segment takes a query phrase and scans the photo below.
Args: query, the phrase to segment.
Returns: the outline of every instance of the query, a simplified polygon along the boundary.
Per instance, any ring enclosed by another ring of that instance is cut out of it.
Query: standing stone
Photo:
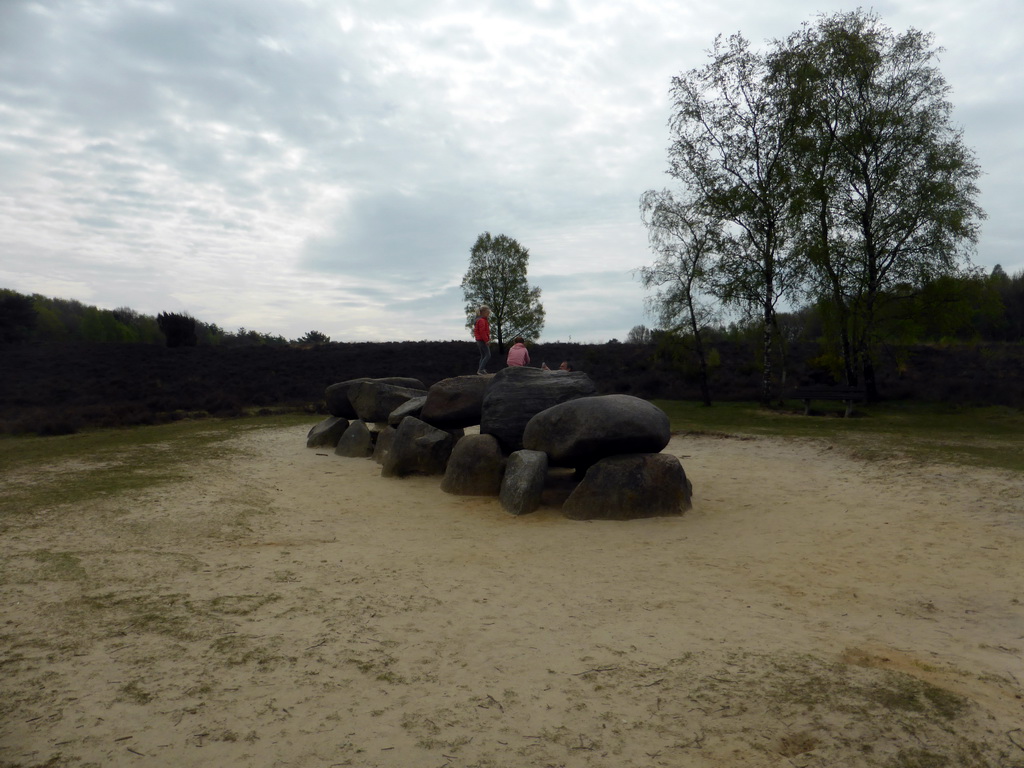
[[[349,421],[344,418],[332,416],[320,422],[312,427],[307,436],[307,447],[311,448],[318,447],[335,447],[344,431],[349,427]]]
[[[519,450],[511,454],[507,461],[499,495],[499,500],[504,510],[514,515],[523,515],[534,511],[540,506],[548,468],[547,456],[541,451]]]
[[[363,421],[357,420],[352,422],[341,437],[335,450],[335,454],[341,456],[359,458],[369,457],[373,452],[374,436]]]
[[[567,518],[579,520],[625,520],[658,516],[680,515],[691,506],[692,488],[678,459],[670,454],[631,454],[605,458],[592,465],[582,480],[564,503],[562,511]]]
[[[382,477],[399,477],[410,474],[443,474],[456,440],[455,436],[448,432],[434,427],[415,417],[410,416],[403,419],[396,432],[393,442],[382,466]]]
[[[460,495],[497,496],[500,490],[505,461],[498,443],[494,436],[477,434],[463,437],[456,443],[449,459],[441,485],[442,492]]]
[[[372,457],[376,463],[383,465],[387,459],[397,431],[395,427],[387,426],[378,432]]]

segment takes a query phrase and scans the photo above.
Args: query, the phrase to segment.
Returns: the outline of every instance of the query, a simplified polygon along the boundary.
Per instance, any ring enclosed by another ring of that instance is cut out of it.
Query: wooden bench
[[[793,393],[794,397],[803,400],[805,410],[803,415],[809,415],[811,400],[822,400],[843,401],[846,405],[845,417],[849,417],[853,410],[853,403],[866,401],[866,392],[863,387],[838,385],[834,386],[820,385],[818,386],[809,386],[796,388]]]

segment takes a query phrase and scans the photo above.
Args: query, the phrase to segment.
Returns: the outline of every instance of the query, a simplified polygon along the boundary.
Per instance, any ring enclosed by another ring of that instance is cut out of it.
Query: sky
[[[0,288],[70,299],[109,309],[126,306],[143,313],[184,312],[228,330],[249,329],[293,339],[315,329],[339,341],[470,339],[460,285],[475,238],[483,232],[512,236],[530,251],[528,283],[540,287],[547,318],[541,341],[600,342],[624,338],[635,325],[654,326],[635,270],[654,261],[637,206],[644,190],[674,186],[666,174],[671,77],[704,64],[715,37],[740,32],[755,45],[786,36],[821,13],[856,10],[855,4],[818,0],[629,0],[0,0]],[[1024,3],[1019,0],[888,0],[869,6],[897,33],[913,28],[934,34],[942,73],[952,89],[953,120],[982,167],[980,204],[988,213],[973,261],[988,272],[997,263],[1011,274],[1024,268],[1024,45]]]

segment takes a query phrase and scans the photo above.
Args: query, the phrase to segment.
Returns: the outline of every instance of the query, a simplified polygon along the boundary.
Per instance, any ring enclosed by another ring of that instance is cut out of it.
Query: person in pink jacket
[[[530,363],[529,353],[524,343],[524,339],[518,335],[514,340],[514,344],[509,350],[507,357],[507,365],[511,367],[514,366],[524,366]]]
[[[491,313],[489,308],[485,305],[479,308],[478,316],[474,325],[474,338],[480,354],[480,360],[478,366],[478,375],[487,375],[486,366],[490,358],[490,351],[489,347],[490,339],[490,333],[489,318]]]

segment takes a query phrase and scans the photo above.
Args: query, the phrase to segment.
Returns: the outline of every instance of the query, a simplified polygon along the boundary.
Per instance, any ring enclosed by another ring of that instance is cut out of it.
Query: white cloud
[[[754,42],[785,35],[818,13],[848,9],[836,0],[769,3],[735,0],[702,6],[655,0],[625,4],[599,0],[538,0],[532,3],[390,0],[315,1],[284,4],[270,0],[168,0],[162,3],[6,0],[0,26],[0,277],[4,286],[148,312],[185,309],[207,321],[295,337],[314,328],[346,340],[464,338],[460,281],[473,240],[483,231],[510,234],[532,251],[530,281],[543,286],[548,338],[619,339],[643,318],[643,293],[629,271],[651,260],[636,207],[642,191],[665,185],[669,79],[702,63],[715,34],[739,31]],[[967,145],[976,147],[983,167],[982,204],[989,212],[978,254],[981,264],[1024,270],[1018,212],[1022,169],[1022,7],[989,0],[973,3],[891,0],[875,7],[888,25],[934,31]]]

